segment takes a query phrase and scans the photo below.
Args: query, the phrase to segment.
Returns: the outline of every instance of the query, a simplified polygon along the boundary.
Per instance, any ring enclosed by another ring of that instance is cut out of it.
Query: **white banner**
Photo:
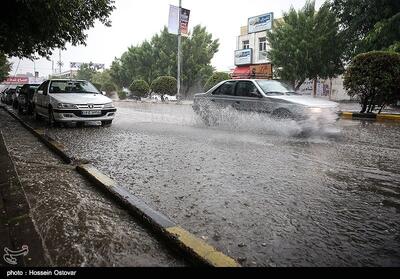
[[[234,59],[235,65],[245,65],[252,64],[252,49],[244,49],[240,50],[236,50],[235,53],[235,61]]]
[[[171,5],[170,6],[169,14],[168,29],[169,33],[177,35],[178,34],[178,30],[179,12],[179,7]]]
[[[272,29],[273,15],[272,11],[271,13],[269,13],[253,17],[252,17],[248,19],[248,33],[254,33]]]

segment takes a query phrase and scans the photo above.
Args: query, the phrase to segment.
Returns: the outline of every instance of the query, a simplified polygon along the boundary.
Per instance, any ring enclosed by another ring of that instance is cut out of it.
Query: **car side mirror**
[[[261,94],[255,91],[252,91],[251,93],[250,91],[250,95],[251,97],[262,98]]]
[[[102,95],[104,95],[105,97],[106,93],[105,91],[101,91]]]

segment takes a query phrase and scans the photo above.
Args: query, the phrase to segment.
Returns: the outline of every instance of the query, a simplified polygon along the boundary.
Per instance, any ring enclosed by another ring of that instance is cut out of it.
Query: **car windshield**
[[[89,93],[100,94],[100,93],[90,82],[86,81],[52,81],[50,86],[49,93]]]
[[[272,95],[291,95],[295,94],[298,95],[292,87],[282,82],[274,80],[256,80],[257,84],[261,87],[265,94]]]

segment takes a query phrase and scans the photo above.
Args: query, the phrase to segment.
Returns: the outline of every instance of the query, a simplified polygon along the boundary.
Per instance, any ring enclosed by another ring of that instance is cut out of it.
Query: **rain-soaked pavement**
[[[185,228],[246,266],[400,266],[400,128],[400,124],[339,120],[333,130],[324,131],[317,128],[307,136],[298,136],[302,128],[294,122],[273,121],[263,115],[225,112],[218,127],[207,127],[196,116],[189,105],[135,103],[121,102],[117,104],[118,114],[111,127],[103,128],[92,124],[84,127],[48,128],[50,135],[62,142],[77,156],[92,161],[95,166],[128,188],[132,192]]]
[[[155,236],[137,222],[123,209],[115,205],[112,201],[97,190],[74,170],[72,166],[66,165],[9,115],[0,108],[0,129],[4,136],[7,147],[13,160],[31,210],[31,214],[37,230],[41,236],[47,255],[47,261],[46,266],[181,266],[186,264],[176,255],[172,255],[164,244],[156,240]],[[35,251],[30,249],[29,253],[34,255]]]

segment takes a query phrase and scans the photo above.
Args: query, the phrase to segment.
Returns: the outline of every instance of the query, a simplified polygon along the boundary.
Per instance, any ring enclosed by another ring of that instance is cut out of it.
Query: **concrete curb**
[[[340,115],[341,118],[346,119],[364,120],[379,121],[391,121],[400,122],[400,114],[389,114],[385,113],[381,114],[369,113],[346,112],[341,112]]]
[[[87,179],[117,202],[127,209],[133,215],[137,217],[153,230],[190,257],[191,262],[200,263],[214,267],[240,267],[240,265],[233,259],[225,255],[173,222],[167,217],[151,208],[140,199],[127,191],[110,178],[105,175],[89,164],[76,165],[76,170]],[[15,113],[0,105],[6,111],[23,125],[28,130],[42,141],[48,147],[64,161],[68,164],[79,161],[68,154],[68,150],[60,143],[47,136],[44,131],[35,129],[28,125],[19,117]]]
[[[39,129],[35,129],[29,125],[24,121],[17,115],[6,107],[2,105],[1,107],[7,112],[14,118],[19,121],[22,125],[23,126],[35,136],[43,143],[53,152],[61,158],[66,164],[70,164],[71,163],[75,160],[73,156],[69,155],[68,149],[63,145],[50,137],[46,134],[44,130]]]
[[[131,213],[140,219],[148,225],[156,232],[160,234],[171,242],[186,254],[190,256],[194,262],[199,262],[214,267],[239,267],[240,265],[233,259],[225,255],[184,229],[179,226],[162,214],[152,209],[141,200],[127,191],[110,178],[105,175],[89,164],[84,164],[76,167],[77,171],[102,190],[111,196],[115,200],[127,209]]]

